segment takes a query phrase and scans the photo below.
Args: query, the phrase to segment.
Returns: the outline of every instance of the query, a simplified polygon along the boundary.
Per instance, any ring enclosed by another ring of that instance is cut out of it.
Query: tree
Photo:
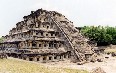
[[[81,31],[84,36],[88,37],[90,39],[90,41],[94,41],[97,42],[98,46],[110,45],[111,43],[115,43],[115,42],[113,42],[113,40],[116,40],[116,39],[113,38],[116,38],[116,36],[115,35],[113,35],[114,33],[116,34],[115,32],[116,32],[116,29],[115,30],[114,29],[112,31],[110,27],[103,27],[103,26],[98,26],[98,27],[95,27],[95,26],[90,26],[90,27],[86,26]],[[114,31],[115,31],[115,32]],[[111,33],[112,32],[112,33]]]
[[[106,28],[107,34],[111,35],[112,39],[111,43],[116,45],[116,27],[107,27],[109,26],[106,27],[107,29]]]

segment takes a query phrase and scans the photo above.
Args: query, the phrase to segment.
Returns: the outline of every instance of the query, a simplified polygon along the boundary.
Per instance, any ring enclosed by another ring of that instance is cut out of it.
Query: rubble
[[[89,73],[107,73],[101,68],[99,67],[94,69],[93,68],[92,72]]]
[[[7,54],[5,52],[1,51],[0,52],[0,59],[5,59],[3,58],[7,59]]]

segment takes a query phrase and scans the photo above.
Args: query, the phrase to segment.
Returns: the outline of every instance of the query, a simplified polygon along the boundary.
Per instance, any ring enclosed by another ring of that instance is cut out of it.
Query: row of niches
[[[48,38],[53,37],[60,37],[61,34],[58,32],[41,32],[35,31],[31,33],[31,35],[41,37],[50,37]]]
[[[42,24],[33,24],[23,27],[18,27],[14,28],[11,30],[9,32],[10,35],[13,34],[25,32],[25,31],[33,29],[35,30],[39,30],[48,31],[52,31],[56,30],[56,28],[53,24],[49,24],[46,23]]]
[[[60,42],[54,42],[56,43],[52,42],[45,42],[47,43],[36,41],[38,42],[30,42],[32,43],[29,42],[25,43],[23,42],[19,44],[20,48],[31,48],[44,49],[54,49],[57,48],[55,49],[62,47],[63,47],[64,44]]]
[[[8,40],[8,39],[21,38],[32,38],[34,36],[41,38],[56,38],[54,37],[59,38],[61,37],[61,34],[58,32],[42,32],[36,31],[32,31],[30,32],[21,33],[13,35],[5,36],[4,39]]]
[[[57,49],[61,47],[65,47],[63,45],[65,44],[61,41],[54,41],[56,42],[52,41],[47,42],[43,41],[45,42],[39,41],[33,41],[29,42],[31,41],[25,42],[27,41],[23,41],[18,44],[8,43],[10,44],[4,44],[0,45],[0,47],[9,48],[24,48],[24,49],[28,48],[31,49],[29,48],[42,49],[55,49],[56,48]]]
[[[29,28],[44,28],[48,29],[53,28],[54,24],[50,22],[37,22],[35,23],[31,23],[27,25]]]
[[[32,43],[28,42],[26,43],[22,42],[18,44],[6,44],[0,45],[0,47],[9,48],[29,48],[42,49],[55,49],[56,47],[56,49],[61,47],[65,47],[62,45],[65,45],[61,42],[55,42],[57,43],[51,42],[46,42],[48,43],[41,42],[37,41],[39,42],[30,42]]]
[[[57,55],[52,55],[48,56],[50,55],[46,56],[40,56],[34,57],[36,56],[32,57],[29,57],[23,58],[24,60],[31,61],[44,62],[42,63],[47,62],[54,61],[52,62],[57,61],[63,61],[65,59],[71,58],[71,55],[66,53],[65,54]]]
[[[17,44],[4,44],[0,45],[0,47],[9,48],[17,48]]]

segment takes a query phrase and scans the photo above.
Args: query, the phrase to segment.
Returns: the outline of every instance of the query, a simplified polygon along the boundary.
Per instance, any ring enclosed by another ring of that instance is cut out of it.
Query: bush
[[[96,42],[98,46],[104,46],[112,44],[115,45],[116,43],[116,27],[111,27],[107,26],[107,27],[100,26],[94,27],[96,26],[89,26],[91,27],[87,26],[84,26],[81,30],[82,34],[90,39],[90,41],[95,41]]]

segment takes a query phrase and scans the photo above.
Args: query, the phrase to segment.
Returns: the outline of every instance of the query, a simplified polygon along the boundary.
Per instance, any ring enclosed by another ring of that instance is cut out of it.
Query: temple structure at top
[[[38,11],[32,11],[30,15],[22,17],[25,19],[22,21],[17,23],[15,28],[13,28],[9,31],[9,35],[3,36],[4,40],[3,41],[0,45],[0,47],[5,49],[8,51],[6,51],[9,56],[11,56],[23,59],[25,60],[43,62],[54,61],[58,61],[67,59],[71,59],[73,61],[77,61],[75,62],[82,61],[89,61],[92,59],[92,55],[95,53],[92,51],[92,47],[87,43],[88,40],[82,36],[78,29],[75,28],[72,22],[68,20],[65,16],[57,12],[53,11],[49,11],[41,9],[36,10]],[[16,50],[11,50],[14,49]]]

